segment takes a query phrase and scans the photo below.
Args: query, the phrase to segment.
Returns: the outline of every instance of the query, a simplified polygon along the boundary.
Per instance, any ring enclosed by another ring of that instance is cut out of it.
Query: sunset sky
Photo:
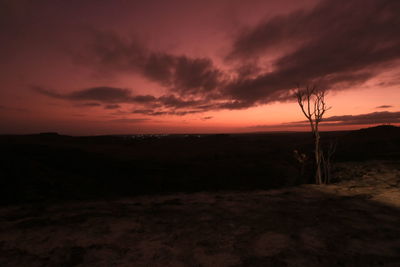
[[[0,0],[0,134],[15,133],[20,134],[52,131],[72,135],[154,133],[201,133],[308,130],[298,122],[305,120],[292,95],[296,85],[316,84],[328,90],[326,101],[332,108],[326,113],[324,130],[356,129],[384,123],[400,125],[400,0],[190,0],[148,0],[144,1],[102,0],[71,1],[51,0]]]

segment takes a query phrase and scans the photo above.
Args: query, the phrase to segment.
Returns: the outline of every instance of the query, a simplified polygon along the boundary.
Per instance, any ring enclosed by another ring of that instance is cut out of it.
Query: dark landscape
[[[227,134],[189,135],[159,135],[129,136],[98,136],[76,137],[59,135],[55,133],[45,133],[33,135],[8,135],[0,136],[2,156],[0,163],[3,176],[1,187],[1,203],[7,204],[42,201],[56,201],[85,199],[179,192],[191,192],[221,190],[246,190],[278,188],[313,182],[312,140],[309,132],[295,133],[277,133]],[[338,146],[333,157],[335,162],[379,160],[400,160],[400,128],[395,126],[379,126],[372,128],[343,132],[325,132],[321,134],[326,144],[333,142]],[[300,167],[293,154],[294,150],[300,151],[308,156],[304,173],[300,174]]]
[[[144,267],[353,267],[400,267],[400,0],[83,0],[0,0],[0,267],[107,267],[111,266]]]
[[[108,136],[74,137],[48,133],[33,135],[1,136],[2,168],[0,239],[0,266],[333,266],[397,266],[400,262],[400,190],[400,128],[393,126],[380,126],[354,131],[321,133],[324,139],[338,143],[334,158],[333,181],[331,185],[311,185],[312,160],[301,177],[293,155],[295,149],[311,154],[310,133],[276,133],[142,136],[136,139],[129,136]]]

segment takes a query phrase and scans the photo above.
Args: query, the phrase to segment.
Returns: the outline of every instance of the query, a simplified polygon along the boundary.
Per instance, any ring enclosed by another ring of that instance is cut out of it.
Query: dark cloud
[[[394,107],[390,105],[380,105],[382,106],[377,106],[376,109],[384,109]]]
[[[213,118],[212,116],[209,116],[201,118],[203,120],[209,120]]]
[[[295,12],[270,18],[252,28],[245,29],[233,40],[231,50],[227,52],[226,63],[230,70],[223,71],[216,66],[211,58],[201,57],[197,58],[186,55],[177,55],[163,51],[152,50],[144,43],[134,38],[124,38],[112,32],[95,32],[92,40],[85,51],[79,54],[79,62],[105,73],[125,73],[138,74],[149,80],[157,83],[163,87],[164,96],[136,95],[127,89],[108,87],[96,87],[63,94],[38,87],[34,90],[50,97],[78,101],[95,101],[105,104],[133,103],[138,113],[155,116],[167,114],[180,115],[222,109],[244,109],[254,106],[275,102],[293,101],[292,89],[299,83],[304,84],[315,83],[327,89],[349,89],[379,75],[400,58],[400,0],[351,0],[347,1],[321,0],[314,8]],[[391,77],[381,83],[389,83],[397,77]]]
[[[106,103],[121,102],[129,102],[131,95],[130,91],[126,89],[109,87],[97,87],[80,90],[65,94],[58,93],[58,92],[39,87],[35,86],[36,87],[32,87],[33,90],[41,94],[51,97],[61,99],[79,101],[87,101],[89,100],[102,102]]]
[[[131,101],[129,102],[144,103],[151,103],[155,101],[156,101],[156,97],[155,97],[151,95],[135,95],[130,98]]]
[[[254,103],[253,101],[245,100],[233,100],[231,101],[227,101],[216,104],[212,107],[209,108],[212,109],[225,109],[232,110],[241,109],[245,109],[250,107],[254,105]]]
[[[237,39],[235,39],[232,45],[232,51],[227,55],[227,60],[233,60],[239,58],[243,59],[258,56],[262,53],[278,46],[285,45],[306,37],[309,38],[308,33],[305,37],[303,31],[304,26],[309,28],[310,32],[314,31],[318,26],[317,21],[305,23],[306,12],[302,11],[297,11],[284,16],[278,16],[261,23],[255,27],[242,30]]]
[[[179,98],[173,95],[164,95],[166,96],[161,96],[159,99],[160,103],[167,107],[181,108],[194,107],[204,104],[204,101],[198,100],[185,100],[181,98]]]
[[[82,103],[76,104],[76,106],[81,107],[94,107],[101,106],[101,104],[96,102],[89,102],[87,103]]]
[[[234,42],[232,50],[228,56],[229,62],[236,61],[243,65],[250,58],[258,58],[269,55],[273,51],[280,56],[272,61],[272,71],[266,71],[256,77],[231,83],[224,94],[231,95],[234,99],[248,100],[255,103],[279,100],[282,92],[294,87],[294,82],[308,83],[320,81],[327,87],[349,87],[355,84],[364,82],[383,70],[383,63],[400,59],[400,17],[398,11],[400,7],[400,1],[394,0],[361,0],[343,1],[324,0],[312,10],[294,12],[284,16],[275,17],[241,33]]]
[[[121,119],[117,119],[109,120],[109,122],[126,123],[141,123],[145,122],[150,121],[150,119],[144,118],[123,118]]]
[[[341,50],[342,47],[336,47],[337,44],[347,46],[343,53],[345,53],[353,47],[347,47],[348,44],[356,44],[356,50],[360,52],[372,52],[371,47],[383,51],[389,50],[400,40],[397,35],[399,18],[398,19],[399,2],[396,0],[354,0],[346,1],[345,3],[333,0],[323,0],[314,9],[305,11],[296,11],[282,16],[278,16],[263,22],[253,28],[243,31],[233,43],[233,48],[229,55],[229,58],[257,57],[270,49],[283,46],[288,43],[294,44],[302,49],[317,46],[320,48],[330,48],[329,43]],[[330,59],[334,55],[327,55]],[[363,41],[372,41],[370,44]],[[384,39],[377,39],[379,37]]]
[[[31,86],[31,89],[36,92],[47,96],[49,97],[56,98],[64,98],[64,96],[58,93],[51,90],[46,89],[39,86]]]
[[[164,52],[151,51],[145,47],[145,45],[135,40],[124,40],[113,33],[97,32],[93,41],[88,47],[88,51],[83,55],[79,54],[79,61],[85,64],[89,64],[103,71],[114,72],[133,72],[138,73],[150,80],[158,83],[168,88],[172,91],[184,95],[188,95],[203,94],[216,89],[222,83],[223,77],[223,73],[214,66],[212,61],[208,58],[191,58],[184,55],[174,55]]]
[[[112,87],[97,87],[79,90],[69,93],[63,94],[50,90],[39,87],[32,87],[34,91],[52,98],[60,99],[77,102],[76,106],[87,107],[99,106],[102,104],[95,102],[78,103],[81,101],[98,101],[105,104],[104,109],[116,109],[120,107],[117,103],[129,103],[137,106],[144,107],[144,109],[136,109],[133,113],[155,116],[164,115],[174,115],[183,116],[183,115],[203,112],[212,107],[205,104],[204,100],[197,100],[192,98],[184,99],[171,94],[158,97],[150,95],[133,95],[129,89],[116,88]],[[213,109],[220,108],[216,105],[213,105]]]
[[[132,113],[137,114],[144,114],[148,115],[152,113],[154,111],[151,109],[135,109],[137,110],[133,110]]]
[[[334,126],[357,125],[363,125],[386,124],[396,124],[400,123],[400,111],[394,112],[382,111],[384,112],[376,112],[364,114],[352,115],[331,116],[323,119],[320,125],[327,126]],[[297,122],[292,122],[274,125],[258,125],[252,128],[274,128],[297,127],[309,127],[309,121],[299,121]]]
[[[323,123],[328,122],[333,122],[345,125],[369,124],[373,124],[394,123],[400,123],[400,112],[392,112],[384,111],[382,112],[376,112],[365,114],[355,115],[351,115],[333,116],[323,119]]]
[[[107,104],[109,105],[105,105],[104,108],[105,109],[115,109],[120,108],[120,105],[116,104]]]
[[[378,83],[377,85],[380,86],[384,87],[399,86],[400,84],[400,73],[395,73],[392,75],[390,75],[391,77],[385,80]],[[395,63],[393,67],[392,65],[392,68],[396,69],[396,67]]]
[[[36,86],[31,88],[38,93],[54,98],[55,98],[73,101],[98,101],[104,103],[148,103],[153,102],[157,99],[153,96],[149,95],[132,95],[132,92],[128,89],[109,87],[104,86],[100,87],[89,88],[75,91],[70,93],[63,94]],[[85,103],[92,107],[94,105],[91,103]]]
[[[223,85],[222,74],[218,69],[214,68],[211,59],[201,58],[192,59],[184,56],[177,57],[176,63],[174,67],[175,71],[175,74],[173,78],[173,85],[174,90],[182,94],[188,94],[207,93],[214,90]]]
[[[171,115],[182,116],[190,114],[192,114],[204,112],[204,110],[157,110],[147,109],[144,109],[140,110],[133,110],[132,113],[135,114],[140,114],[152,116]]]
[[[121,102],[125,101],[130,98],[130,91],[126,89],[109,87],[94,87],[96,88],[91,88],[83,90],[73,92],[65,96],[66,97],[72,100],[95,100],[103,102]]]

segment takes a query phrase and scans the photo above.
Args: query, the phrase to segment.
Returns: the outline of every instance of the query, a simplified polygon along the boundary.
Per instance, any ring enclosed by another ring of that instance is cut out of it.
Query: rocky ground
[[[41,204],[0,207],[0,266],[400,266],[400,164],[391,162],[367,162],[363,163],[349,163],[338,165],[339,170],[336,174],[341,182],[326,186],[306,185],[278,190],[250,192],[224,192],[146,196],[108,201],[97,201],[74,203]]]

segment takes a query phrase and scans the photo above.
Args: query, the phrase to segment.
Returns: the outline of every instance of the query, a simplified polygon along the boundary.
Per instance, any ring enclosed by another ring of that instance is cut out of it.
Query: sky
[[[42,132],[58,132],[62,134],[79,135],[152,133],[205,133],[309,130],[294,96],[296,88],[314,85],[327,91],[325,101],[330,108],[325,114],[321,126],[321,130],[342,130],[363,128],[380,124],[400,125],[400,0],[193,0],[146,1],[110,0],[63,1],[59,0],[0,0],[0,134],[22,134]]]

